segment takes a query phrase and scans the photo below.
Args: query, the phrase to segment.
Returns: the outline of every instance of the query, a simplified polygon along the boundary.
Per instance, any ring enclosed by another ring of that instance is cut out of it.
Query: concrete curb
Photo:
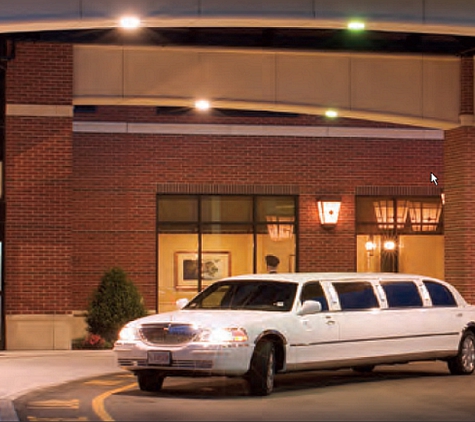
[[[14,406],[13,401],[17,398],[33,391],[51,387],[78,380],[122,371],[116,364],[114,355],[111,350],[83,350],[79,351],[63,350],[61,351],[0,351],[0,421],[20,422]]]

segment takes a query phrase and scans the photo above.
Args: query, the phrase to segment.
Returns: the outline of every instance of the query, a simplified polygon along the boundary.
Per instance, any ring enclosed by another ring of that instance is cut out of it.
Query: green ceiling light
[[[334,118],[338,117],[338,112],[336,110],[330,109],[325,111],[325,116],[329,118]]]
[[[365,23],[361,21],[350,21],[347,26],[349,30],[360,31],[365,29]]]

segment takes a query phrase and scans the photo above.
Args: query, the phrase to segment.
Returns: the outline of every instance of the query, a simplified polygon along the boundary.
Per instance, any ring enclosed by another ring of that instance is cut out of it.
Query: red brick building
[[[70,348],[71,340],[84,332],[83,318],[89,296],[106,269],[120,265],[141,290],[149,311],[167,311],[178,297],[191,295],[208,281],[204,275],[198,281],[184,274],[186,261],[201,253],[204,260],[217,260],[217,275],[265,271],[264,257],[268,252],[279,255],[282,271],[370,271],[379,270],[417,272],[444,278],[447,268],[468,299],[475,298],[473,287],[454,275],[462,271],[471,249],[470,237],[459,232],[472,223],[468,215],[448,229],[459,233],[444,242],[445,220],[461,210],[443,209],[441,195],[446,179],[454,188],[448,195],[468,195],[464,179],[470,177],[472,128],[464,127],[450,131],[386,122],[344,118],[333,119],[313,114],[219,108],[203,113],[187,107],[143,105],[81,104],[75,95],[74,45],[70,43],[18,42],[6,65],[5,80],[4,189],[5,219],[3,243],[2,341],[7,348]],[[317,200],[328,195],[342,201],[338,222],[332,229],[322,227],[317,210]],[[385,240],[396,240],[396,256],[384,250]],[[279,241],[271,239],[272,231],[292,233]],[[456,163],[455,169],[446,177],[447,162]],[[430,173],[437,175],[439,184],[431,183]],[[375,243],[375,250],[367,247],[370,241]],[[474,102],[468,95],[468,107]],[[457,206],[468,207],[465,201]]]

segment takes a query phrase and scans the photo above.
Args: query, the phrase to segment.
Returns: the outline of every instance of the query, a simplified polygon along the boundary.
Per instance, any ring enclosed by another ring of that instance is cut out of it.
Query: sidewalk
[[[59,351],[0,351],[0,421],[19,421],[12,403],[13,400],[33,390],[39,389],[68,382],[73,380],[122,371],[117,365],[114,353],[110,350],[63,350]]]

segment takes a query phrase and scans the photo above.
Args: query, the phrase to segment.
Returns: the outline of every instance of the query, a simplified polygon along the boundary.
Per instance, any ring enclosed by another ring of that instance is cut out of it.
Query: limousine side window
[[[419,293],[417,286],[412,282],[408,281],[409,282],[385,282],[381,284],[385,292],[388,305],[389,308],[414,307],[422,307],[422,300]]]
[[[367,282],[353,282],[349,283],[345,282],[334,282],[333,285],[339,297],[341,310],[357,310],[374,308],[379,306],[378,302],[371,283]]]
[[[423,282],[427,289],[429,293],[433,306],[457,306],[456,300],[450,291],[447,287],[439,283],[431,281],[424,280]]]
[[[306,300],[312,300],[320,302],[322,307],[322,311],[328,311],[328,303],[321,285],[319,282],[309,282],[304,285],[302,290],[301,297],[301,304]]]

